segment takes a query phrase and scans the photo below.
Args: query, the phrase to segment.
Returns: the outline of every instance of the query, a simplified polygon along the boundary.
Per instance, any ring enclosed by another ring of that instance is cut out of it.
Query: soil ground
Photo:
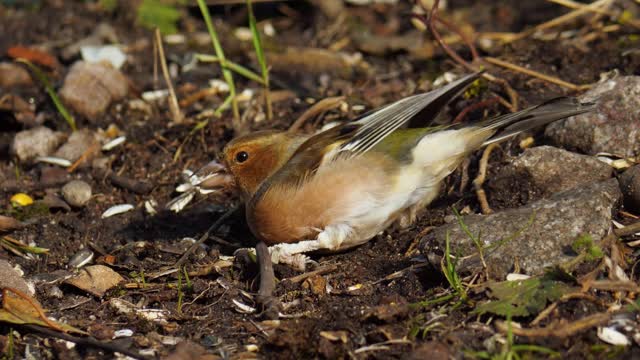
[[[146,278],[146,288],[117,287],[100,299],[68,285],[61,285],[63,298],[50,297],[46,286],[39,286],[36,297],[50,316],[97,335],[106,330],[132,329],[135,335],[114,340],[118,345],[133,349],[154,348],[161,357],[174,351],[173,339],[194,341],[222,358],[419,358],[480,357],[497,332],[489,315],[472,315],[473,304],[487,297],[472,291],[470,302],[426,305],[414,305],[450,293],[449,284],[437,268],[425,264],[416,253],[406,254],[425,228],[451,222],[454,207],[480,213],[479,203],[470,186],[460,193],[461,171],[451,175],[441,197],[407,230],[392,229],[353,250],[333,255],[313,255],[319,266],[336,265],[333,270],[297,283],[285,280],[300,274],[287,266],[276,265],[277,295],[287,309],[278,324],[263,321],[259,314],[242,314],[233,301],[252,302],[245,294],[257,293],[257,265],[250,260],[236,259],[233,265],[190,278],[191,286],[180,293],[176,290],[177,276]],[[114,123],[129,140],[109,154],[109,168],[122,176],[151,184],[154,188],[145,196],[117,187],[88,167],[78,168],[70,177],[88,181],[95,195],[85,208],[68,211],[53,209],[29,216],[32,225],[10,233],[13,238],[49,249],[49,254],[31,261],[0,250],[0,256],[20,265],[28,277],[66,273],[70,257],[84,247],[117,258],[112,268],[126,278],[126,284],[138,283],[143,276],[175,262],[190,243],[183,238],[198,238],[224,211],[240,201],[233,195],[200,196],[179,214],[164,210],[154,217],[145,212],[143,202],[152,199],[163,205],[175,196],[184,169],[196,169],[218,156],[221,148],[235,135],[229,110],[190,137],[197,113],[218,106],[224,98],[211,95],[184,108],[188,121],[173,125],[166,104],[152,105],[151,116],[132,109],[129,102],[142,92],[164,87],[162,79],[155,80],[151,31],[135,24],[134,11],[124,4],[111,13],[92,2],[44,1],[29,9],[0,4],[0,57],[5,61],[8,48],[18,45],[41,45],[60,60],[60,66],[49,74],[57,88],[76,57],[61,59],[63,47],[91,33],[98,22],[111,24],[130,57],[122,71],[129,78],[135,94],[110,106],[106,113],[93,121],[78,117],[79,128],[104,129]],[[273,120],[252,121],[264,110],[260,99],[243,105],[250,129],[287,129],[310,105],[305,99],[344,95],[349,105],[363,105],[367,110],[414,93],[444,71],[464,72],[458,64],[436,47],[434,55],[420,57],[403,48],[379,54],[362,52],[369,70],[345,76],[338,71],[322,75],[302,65],[287,71],[273,63],[273,91],[291,90],[296,95],[274,102]],[[581,20],[564,25],[563,30],[579,32],[575,37],[539,39],[530,36],[506,45],[495,44],[479,51],[579,85],[596,82],[602,73],[616,69],[623,74],[639,73],[640,59],[622,54],[634,46],[632,27],[609,33],[591,29]],[[340,50],[350,54],[361,49],[348,28],[365,27],[381,38],[415,32],[410,22],[411,5],[401,2],[397,5],[347,6],[346,20],[337,24],[308,2],[277,2],[256,5],[257,20],[273,24],[277,35],[266,39],[267,48],[329,47],[347,39]],[[445,14],[454,14],[478,32],[519,32],[567,12],[566,8],[544,1],[475,2],[450,0]],[[5,173],[0,191],[1,206],[10,210],[9,199],[15,192],[25,192],[37,199],[56,188],[40,183],[46,165],[16,164],[8,151],[14,135],[25,128],[8,113],[0,113],[0,172]],[[637,346],[619,348],[600,342],[593,329],[568,338],[515,339],[515,343],[536,344],[558,352],[562,358],[633,358],[639,355]],[[237,246],[252,246],[254,241],[241,214],[234,215],[191,259],[186,268],[194,271],[233,253]],[[244,5],[210,7],[228,56],[237,63],[257,68],[250,43],[236,40],[232,29],[247,25]],[[111,358],[111,353],[88,347],[69,348],[51,339],[17,329],[21,333],[14,346],[17,359],[28,349],[39,357],[74,358]],[[508,81],[519,96],[520,108],[573,91],[494,66],[490,71]],[[45,118],[44,125],[55,130],[69,130],[38,82],[11,92],[32,101]],[[180,100],[206,85],[209,79],[222,77],[216,65],[203,65],[174,79]],[[497,210],[524,205],[533,191],[519,184],[487,189],[489,203]],[[117,297],[142,307],[168,310],[168,323],[160,324],[117,312],[108,302]],[[546,323],[559,319],[570,321],[607,308],[581,298],[564,302]],[[210,43],[187,43],[164,46],[169,62],[179,63],[191,52],[213,53]],[[180,32],[187,34],[206,31],[197,7],[181,7]],[[446,112],[451,118],[473,103],[505,92],[500,86],[489,84],[479,98],[456,100]],[[312,132],[323,123],[357,116],[352,107],[347,113],[334,109],[304,125],[303,131]],[[489,177],[499,171],[506,157],[521,152],[515,140],[491,156]],[[101,220],[101,215],[109,206],[125,203],[137,205],[134,211]],[[507,110],[496,103],[470,113],[465,121]],[[259,86],[236,75],[238,89],[260,90]],[[476,176],[480,153],[470,157],[469,175]],[[587,43],[575,40],[583,31],[596,33]],[[0,324],[0,333],[6,343],[11,326]],[[458,44],[452,47],[468,60],[470,52]],[[534,134],[537,145],[546,143],[541,134]],[[257,353],[250,353],[246,345],[257,345]],[[513,319],[528,324],[533,317]],[[181,154],[173,161],[180,146]]]

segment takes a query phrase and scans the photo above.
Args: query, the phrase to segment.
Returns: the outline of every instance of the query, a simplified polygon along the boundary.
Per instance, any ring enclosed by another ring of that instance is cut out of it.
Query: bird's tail
[[[485,130],[495,130],[497,132],[482,144],[485,145],[502,141],[530,129],[547,124],[565,118],[591,111],[595,109],[595,103],[581,103],[577,99],[569,97],[559,97],[538,105],[513,113],[504,115],[490,119],[475,125]]]

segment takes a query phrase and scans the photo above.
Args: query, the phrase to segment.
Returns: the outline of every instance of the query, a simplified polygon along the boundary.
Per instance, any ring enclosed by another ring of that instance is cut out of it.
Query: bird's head
[[[262,183],[285,164],[298,147],[308,137],[301,135],[296,135],[281,131],[259,131],[235,138],[223,148],[222,160],[225,168],[232,176],[237,186],[246,200],[250,199]]]

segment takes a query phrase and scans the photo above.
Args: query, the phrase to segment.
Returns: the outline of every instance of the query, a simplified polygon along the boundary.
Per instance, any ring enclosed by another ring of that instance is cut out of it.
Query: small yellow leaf
[[[10,202],[15,206],[27,206],[33,204],[33,199],[28,195],[24,193],[17,193],[11,197]]]

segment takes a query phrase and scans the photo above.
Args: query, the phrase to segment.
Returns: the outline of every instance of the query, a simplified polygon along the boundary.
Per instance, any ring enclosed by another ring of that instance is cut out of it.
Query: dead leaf
[[[86,335],[88,333],[69,325],[51,320],[46,317],[45,312],[37,301],[26,294],[16,289],[6,287],[2,289],[2,309],[0,309],[0,322],[4,322],[14,324],[31,324],[49,328],[66,333],[71,332]]]
[[[89,266],[81,270],[78,275],[65,281],[67,283],[98,297],[102,297],[107,291],[116,286],[125,280],[123,277],[108,267],[103,265],[92,265],[94,266]]]
[[[29,48],[21,46],[13,46],[7,50],[7,55],[12,58],[15,59],[21,58],[26,59],[35,64],[41,65],[46,67],[50,69],[54,69],[59,67],[59,62],[55,57],[44,51],[33,48]]]
[[[12,217],[11,217],[0,215],[0,232],[9,231],[20,228],[25,225],[23,223]]]

